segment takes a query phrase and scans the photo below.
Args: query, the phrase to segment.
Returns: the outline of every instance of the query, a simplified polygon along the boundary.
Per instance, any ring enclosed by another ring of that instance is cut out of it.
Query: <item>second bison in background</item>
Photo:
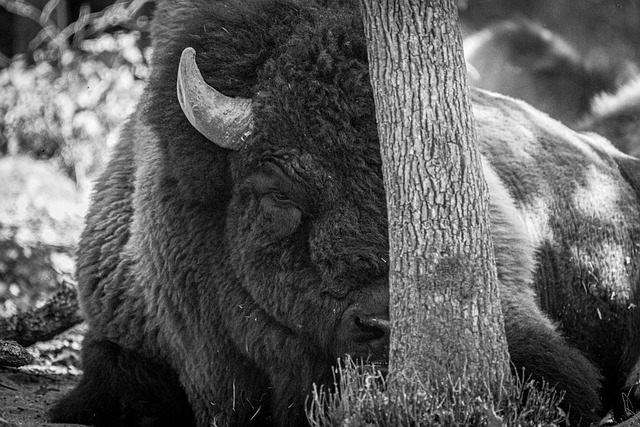
[[[606,65],[587,60],[564,39],[536,23],[524,20],[498,22],[465,38],[465,54],[469,67],[469,82],[473,86],[507,95],[527,102],[565,124],[577,130],[595,132],[609,138],[614,145],[623,152],[636,156],[640,155],[640,75],[636,66],[630,61],[611,61]]]
[[[596,96],[592,102],[590,113],[577,126],[578,130],[594,132],[606,137],[620,150],[636,157],[640,157],[640,74],[622,86],[614,93],[603,93]]]
[[[522,19],[498,22],[465,38],[464,43],[465,56],[469,66],[469,84],[482,89],[493,91],[525,101],[566,125],[573,126],[589,113],[593,97],[599,93],[614,91],[623,76],[619,76],[614,67],[606,68],[588,63],[578,51],[560,36],[531,21]]]
[[[366,42],[357,6],[346,1],[312,3],[306,0],[159,1],[153,33],[154,51],[152,72],[137,112],[130,120],[112,160],[97,186],[79,251],[78,276],[82,305],[90,328],[83,350],[84,376],[79,386],[51,410],[53,420],[101,425],[263,425],[290,426],[307,424],[303,405],[314,383],[332,383],[332,366],[345,354],[384,364],[388,355],[388,226],[373,98],[369,78]],[[602,410],[622,402],[620,392],[634,387],[640,349],[638,299],[640,268],[637,244],[640,240],[639,161],[619,153],[601,138],[577,134],[523,103],[480,91],[472,95],[491,201],[491,218],[509,351],[517,370],[566,391],[565,404],[573,424],[595,421]]]

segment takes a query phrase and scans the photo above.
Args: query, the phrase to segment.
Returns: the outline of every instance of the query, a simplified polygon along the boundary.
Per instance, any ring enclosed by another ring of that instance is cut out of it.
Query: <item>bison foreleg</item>
[[[522,308],[528,303],[521,301],[510,304],[503,299],[503,309],[505,317],[505,327],[511,360],[520,375],[524,373],[524,380],[531,379],[545,383],[559,391],[564,391],[564,398],[560,406],[568,412],[572,425],[579,425],[585,421],[594,422],[598,417],[598,412],[601,408],[600,390],[601,386],[601,375],[592,363],[577,349],[569,345],[548,319],[536,308]]]
[[[85,342],[83,352],[83,364],[84,374],[78,386],[55,405],[49,412],[50,421],[104,426],[139,426],[152,427],[187,426],[194,425],[194,417],[186,396],[180,385],[176,374],[166,366],[153,362],[133,351],[125,349],[109,341]]]

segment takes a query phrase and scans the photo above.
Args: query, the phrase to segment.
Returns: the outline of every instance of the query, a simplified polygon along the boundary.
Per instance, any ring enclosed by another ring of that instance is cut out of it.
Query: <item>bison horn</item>
[[[195,60],[195,50],[189,46],[183,50],[180,60],[177,81],[177,95],[182,109],[191,124],[201,133],[211,141],[224,148],[238,150],[243,146],[247,137],[251,134],[253,125],[251,110],[251,99],[233,98],[224,95],[206,83],[199,70]]]

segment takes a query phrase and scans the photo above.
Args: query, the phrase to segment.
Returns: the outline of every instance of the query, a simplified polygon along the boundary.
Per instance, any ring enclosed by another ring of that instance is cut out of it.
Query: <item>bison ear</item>
[[[180,60],[177,81],[177,96],[182,109],[191,124],[201,133],[211,141],[223,148],[237,150],[241,148],[252,131],[253,127],[253,122],[251,110],[251,99],[233,98],[224,95],[206,83],[199,70],[195,60],[195,50],[189,46],[183,50]]]

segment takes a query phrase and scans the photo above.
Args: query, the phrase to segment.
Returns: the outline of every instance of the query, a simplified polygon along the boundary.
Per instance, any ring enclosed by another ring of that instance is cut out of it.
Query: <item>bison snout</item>
[[[390,334],[390,322],[387,314],[374,314],[368,313],[359,306],[349,308],[343,315],[341,323],[338,329],[338,333],[336,343],[337,349],[337,357],[342,357],[347,354],[354,359],[361,359],[367,362],[380,363],[386,363],[388,359]]]
[[[359,332],[363,337],[365,341],[382,340],[388,340],[390,335],[390,329],[389,327],[390,321],[386,319],[371,317],[365,317],[355,316],[354,321],[355,325]]]

